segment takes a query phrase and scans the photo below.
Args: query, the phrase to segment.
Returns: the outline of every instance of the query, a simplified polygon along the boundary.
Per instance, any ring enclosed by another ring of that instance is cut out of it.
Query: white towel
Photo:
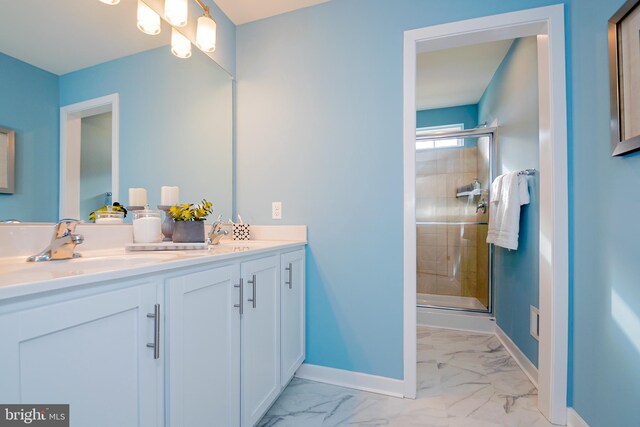
[[[506,175],[501,175],[497,177],[496,177],[491,186],[491,200],[492,204],[497,204],[501,199],[502,182],[503,178]]]
[[[521,206],[530,202],[528,187],[526,176],[518,175],[518,172],[511,172],[507,174],[499,176],[495,179],[492,185],[492,203],[490,203],[489,222],[489,228],[487,238],[487,243],[491,243],[509,249],[516,250],[518,246],[520,211]]]

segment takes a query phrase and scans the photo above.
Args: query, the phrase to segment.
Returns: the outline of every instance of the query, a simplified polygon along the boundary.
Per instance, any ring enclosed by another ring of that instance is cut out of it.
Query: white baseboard
[[[538,388],[538,371],[534,364],[532,363],[516,345],[496,323],[495,328],[495,334],[498,339],[514,359],[520,367],[529,378],[536,388]]]
[[[295,375],[300,378],[339,386],[396,397],[404,398],[404,381],[396,379],[333,368],[308,364],[304,363],[298,370]]]
[[[570,427],[589,427],[589,426],[585,420],[571,407],[567,408],[567,426]]]
[[[495,318],[487,314],[481,313],[464,312],[418,307],[417,312],[417,324],[423,326],[428,326],[438,328],[467,331],[472,332],[490,334],[494,334],[495,324]]]

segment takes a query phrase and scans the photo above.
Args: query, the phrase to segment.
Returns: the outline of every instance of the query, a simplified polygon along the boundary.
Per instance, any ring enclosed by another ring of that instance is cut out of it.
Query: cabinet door
[[[241,274],[244,285],[244,309],[242,319],[242,368],[242,426],[254,426],[277,397],[280,391],[280,343],[279,339],[280,317],[279,256],[273,256],[246,262],[241,264]]]
[[[239,267],[235,265],[185,275],[167,281],[168,305],[167,317],[169,366],[168,413],[169,425],[175,427],[200,426],[240,426],[240,319],[239,308],[233,306],[239,303],[239,289],[233,286],[239,282]]]
[[[163,356],[154,360],[154,349],[146,346],[154,340],[155,319],[147,317],[148,313],[154,313],[154,306],[158,301],[159,285],[155,282],[146,282],[139,285],[0,316],[0,401],[7,403],[51,403],[70,404],[70,417],[72,425],[81,426],[109,427],[144,426],[155,427],[164,423],[162,416],[162,388]]]
[[[281,386],[285,387],[305,359],[305,250],[299,250],[294,252],[286,253],[281,256]]]

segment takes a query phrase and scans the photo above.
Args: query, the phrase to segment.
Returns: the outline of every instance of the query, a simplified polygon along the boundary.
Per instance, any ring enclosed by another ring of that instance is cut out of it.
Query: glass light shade
[[[156,35],[160,33],[161,29],[161,25],[160,16],[152,9],[145,3],[141,0],[138,0],[137,11],[137,26],[143,33],[151,35]]]
[[[171,47],[171,51],[176,57],[181,58],[189,58],[191,55],[191,42],[187,38],[174,28],[172,28]]]
[[[165,18],[172,26],[181,27],[185,26],[187,24],[188,16],[188,0],[165,0],[164,15]]]
[[[119,0],[99,0],[103,3],[110,5],[116,5],[121,1]]]
[[[216,45],[216,23],[211,17],[207,16],[200,16],[197,21],[196,44],[198,48],[205,52],[211,52],[215,51]]]

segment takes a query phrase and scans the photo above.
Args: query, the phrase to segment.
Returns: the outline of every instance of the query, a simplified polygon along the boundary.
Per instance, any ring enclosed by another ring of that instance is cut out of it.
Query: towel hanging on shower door
[[[519,227],[521,206],[530,203],[527,179],[525,175],[521,175],[517,171],[498,176],[494,181],[491,188],[492,192],[492,198],[489,209],[489,226],[487,238],[487,243],[491,243],[515,251],[518,247]]]

